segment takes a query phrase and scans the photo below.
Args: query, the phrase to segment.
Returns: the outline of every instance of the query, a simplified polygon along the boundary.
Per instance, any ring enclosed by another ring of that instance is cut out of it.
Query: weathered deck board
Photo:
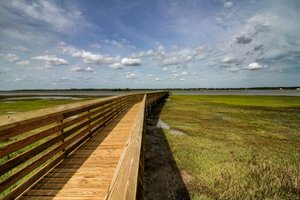
[[[43,178],[26,192],[20,199],[104,199],[111,182],[113,175],[123,149],[130,135],[132,127],[141,104],[139,102],[125,112],[114,119],[102,130],[77,149],[60,164],[52,170]]]

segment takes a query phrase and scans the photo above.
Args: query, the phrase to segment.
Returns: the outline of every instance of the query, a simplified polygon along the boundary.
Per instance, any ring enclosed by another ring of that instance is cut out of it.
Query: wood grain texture
[[[27,192],[23,195],[21,199],[35,199],[47,197],[51,197],[53,199],[104,199],[110,184],[123,149],[124,149],[130,136],[131,131],[141,104],[138,103],[134,105],[124,113],[119,115],[115,118],[102,130],[96,134],[71,154],[60,164],[52,170],[43,178],[39,181]]]

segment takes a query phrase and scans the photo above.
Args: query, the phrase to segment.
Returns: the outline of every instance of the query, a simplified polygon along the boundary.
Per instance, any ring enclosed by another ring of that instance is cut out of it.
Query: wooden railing
[[[60,106],[55,108],[44,109],[15,115],[13,117],[7,116],[0,117],[0,199],[13,199],[17,197],[59,163],[79,146],[101,129],[106,124],[117,115],[130,106],[137,102],[143,101],[140,111],[137,117],[136,122],[131,134],[132,141],[135,141],[133,149],[129,155],[140,158],[141,153],[142,140],[137,139],[143,129],[145,107],[149,107],[159,99],[167,95],[167,92],[156,92],[158,93],[138,94],[133,94],[88,101],[86,102]],[[137,165],[132,166],[136,179],[138,176],[139,163],[140,159],[137,159]],[[130,188],[136,187],[138,180],[130,181]],[[127,160],[131,159],[126,155],[121,158]],[[136,190],[130,189],[131,193]],[[112,191],[108,194],[115,194]],[[124,169],[120,166],[120,171]],[[136,196],[132,194],[130,197]]]
[[[107,200],[124,199],[144,199],[144,162],[145,140],[145,120],[146,110],[150,110],[149,108],[163,99],[168,96],[168,93],[163,92],[159,93],[151,93],[145,94],[138,113],[136,117],[134,125],[131,131],[131,135],[127,142],[126,146],[123,151],[116,170],[108,192],[106,198]]]

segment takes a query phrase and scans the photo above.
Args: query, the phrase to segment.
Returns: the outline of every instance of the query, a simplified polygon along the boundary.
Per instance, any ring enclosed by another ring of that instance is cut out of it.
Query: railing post
[[[88,130],[89,134],[88,132],[88,137],[91,137],[92,136],[91,131],[91,109],[88,109],[87,113],[88,111],[88,121],[89,121],[88,126]]]
[[[58,134],[61,138],[61,139],[58,145],[61,146],[61,153],[59,154],[64,154],[65,158],[67,155],[65,155],[65,148],[63,147],[65,140],[64,136],[64,132],[63,128],[60,128],[58,132]],[[64,117],[62,117],[62,119],[58,121],[57,122],[57,126],[61,126],[63,123]]]

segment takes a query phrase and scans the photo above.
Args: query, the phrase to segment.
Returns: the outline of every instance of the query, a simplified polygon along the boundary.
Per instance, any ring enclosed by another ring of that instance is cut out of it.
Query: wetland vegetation
[[[187,184],[192,199],[299,199],[300,191],[300,97],[266,96],[170,96],[170,100],[166,104],[161,113],[161,119],[169,125],[172,130],[177,130],[185,133],[181,135],[172,134],[171,129],[163,129],[172,151],[175,160]]]
[[[161,129],[170,146],[173,156],[190,193],[192,199],[263,199],[267,198],[276,199],[298,199],[300,194],[300,97],[272,96],[211,96],[197,95],[179,96],[173,95],[166,103],[161,113],[161,123],[166,123]],[[8,99],[0,101],[0,115],[9,114],[50,107],[85,100],[89,98],[79,98],[36,99]]]

